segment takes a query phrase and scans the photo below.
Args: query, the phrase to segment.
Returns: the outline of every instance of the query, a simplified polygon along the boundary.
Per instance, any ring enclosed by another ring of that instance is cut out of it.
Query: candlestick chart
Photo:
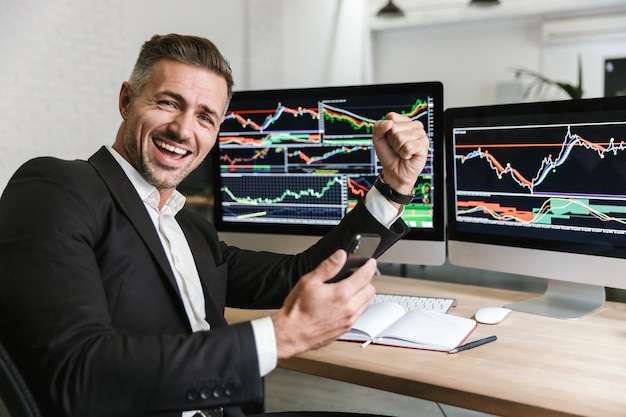
[[[280,98],[233,103],[226,114],[218,138],[219,146],[220,194],[224,221],[241,222],[273,222],[303,224],[336,224],[360,200],[364,198],[382,168],[372,145],[372,135],[375,123],[391,111],[406,115],[413,120],[420,120],[431,139],[434,122],[433,97],[408,92],[386,96],[352,96]],[[403,217],[412,227],[432,227],[433,156],[431,151],[423,173],[415,186],[416,199],[405,210]]]
[[[454,130],[454,179],[456,191],[456,213],[457,221],[566,230],[626,233],[626,122],[503,126],[498,127],[458,128]]]

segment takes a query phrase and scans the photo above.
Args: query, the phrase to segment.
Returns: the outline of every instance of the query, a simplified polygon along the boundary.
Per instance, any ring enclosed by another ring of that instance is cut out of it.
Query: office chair
[[[20,372],[15,365],[12,359],[2,343],[0,341],[0,397],[11,417],[43,417],[33,397]]]

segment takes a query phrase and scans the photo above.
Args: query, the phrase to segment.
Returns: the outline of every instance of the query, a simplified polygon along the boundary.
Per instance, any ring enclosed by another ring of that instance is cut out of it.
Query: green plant
[[[515,72],[516,79],[525,76],[529,77],[533,79],[526,91],[526,96],[534,89],[538,95],[544,88],[551,86],[556,87],[562,90],[572,99],[581,99],[583,95],[582,80],[582,68],[581,59],[579,55],[578,60],[578,84],[574,85],[566,82],[552,80],[537,72],[522,68],[516,68],[512,70]]]

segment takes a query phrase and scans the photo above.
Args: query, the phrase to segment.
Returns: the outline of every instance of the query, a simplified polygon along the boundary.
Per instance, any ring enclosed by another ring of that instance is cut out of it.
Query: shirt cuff
[[[402,214],[404,210],[404,206],[399,210],[392,204],[374,187],[372,187],[367,194],[365,198],[365,203],[366,207],[370,213],[376,220],[387,228],[390,228],[393,224]]]
[[[260,376],[264,377],[276,368],[277,364],[277,351],[276,340],[273,323],[270,316],[251,321],[256,347],[258,358]]]

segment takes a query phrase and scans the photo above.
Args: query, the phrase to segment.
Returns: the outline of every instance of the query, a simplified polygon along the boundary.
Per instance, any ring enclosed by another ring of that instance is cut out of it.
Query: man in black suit
[[[428,140],[421,124],[393,112],[375,126],[373,139],[389,192],[385,197],[375,189],[330,233],[305,252],[295,256],[242,250],[220,242],[211,222],[184,208],[184,198],[174,188],[202,161],[214,145],[231,96],[233,83],[229,65],[212,43],[204,38],[175,35],[157,36],[145,43],[129,80],[122,85],[118,104],[123,121],[112,147],[103,147],[87,160],[65,161],[49,157],[33,159],[22,166],[8,183],[0,202],[0,337],[10,351],[47,416],[186,416],[202,410],[219,415],[243,415],[237,405],[261,400],[263,394],[262,377],[275,368],[277,361],[330,343],[351,327],[355,319],[365,310],[375,291],[370,281],[376,266],[372,259],[343,282],[324,283],[339,271],[346,258],[343,248],[354,233],[378,233],[383,238],[377,256],[408,230],[400,219],[402,194],[410,194],[427,157]],[[224,306],[278,308],[271,317],[227,326],[223,314]]]

